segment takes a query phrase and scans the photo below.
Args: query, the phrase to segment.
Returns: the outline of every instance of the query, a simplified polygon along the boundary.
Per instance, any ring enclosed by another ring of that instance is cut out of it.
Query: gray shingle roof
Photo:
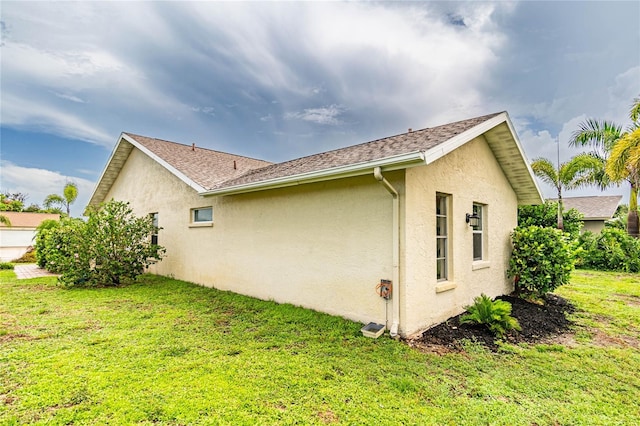
[[[483,135],[515,191],[520,204],[537,204],[541,202],[541,195],[506,111],[429,128],[409,132],[364,143],[275,164],[260,160],[133,134],[123,133],[116,146],[90,200],[90,205],[96,205],[103,201],[118,176],[132,149],[136,147],[162,165],[201,195],[215,195],[234,194],[330,179],[353,176],[370,173],[373,167],[381,166],[388,170],[428,164],[476,137]]]
[[[230,179],[235,179],[253,169],[264,167],[273,163],[265,161],[246,157],[188,145],[127,133],[124,133],[137,141],[173,167],[181,172],[196,183],[206,189],[213,189]]]
[[[565,210],[573,208],[583,214],[585,220],[594,219],[608,219],[612,218],[622,197],[620,194],[615,196],[597,196],[569,197],[563,198],[563,205]],[[557,201],[557,199],[551,199],[551,201]]]
[[[425,151],[499,114],[498,113],[456,122],[431,128],[413,131],[364,143],[296,159],[289,161],[250,171],[242,176],[228,180],[218,187],[219,188],[257,182],[277,178],[348,165],[367,162],[402,154],[419,151]]]

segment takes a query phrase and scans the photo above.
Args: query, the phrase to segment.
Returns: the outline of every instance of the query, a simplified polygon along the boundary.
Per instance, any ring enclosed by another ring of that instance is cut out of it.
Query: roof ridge
[[[387,136],[369,141],[325,151],[320,152],[275,163],[260,168],[249,170],[244,174],[237,178],[231,179],[234,180],[257,172],[270,167],[280,166],[289,163],[306,159],[325,154],[333,153],[348,149],[354,149],[358,147],[382,141],[388,139],[396,138],[409,133],[418,133],[428,131],[432,131],[435,129],[452,126],[463,122],[483,119],[485,121],[507,111],[502,111],[494,113],[456,121],[432,127],[427,127],[409,132],[398,133],[393,135]],[[222,185],[227,182],[223,182]]]
[[[215,153],[233,156],[247,159],[257,161],[273,164],[277,164],[270,161],[240,154],[236,154],[224,151],[217,150],[205,147],[199,146],[194,142],[195,147],[199,149],[204,150]],[[192,145],[187,144],[179,142],[147,136],[137,134],[128,132],[122,132],[122,133],[134,138],[139,137],[143,138],[152,139],[164,143],[168,143],[188,148],[192,148]]]

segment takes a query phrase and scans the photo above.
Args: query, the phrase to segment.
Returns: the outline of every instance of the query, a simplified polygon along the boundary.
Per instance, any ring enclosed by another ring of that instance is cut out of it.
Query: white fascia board
[[[118,140],[118,141],[114,147],[108,160],[95,186],[91,196],[88,203],[87,207],[93,203],[94,199],[99,188],[102,183],[105,176],[117,152],[121,145],[124,134],[122,132]],[[85,209],[86,211],[86,206]]]
[[[426,163],[430,164],[448,154],[468,142],[483,134],[489,130],[506,121],[508,118],[507,114],[504,112],[471,128],[432,148],[425,152]]]
[[[133,138],[123,133],[121,136],[121,138],[127,141],[165,168],[177,177],[187,185],[195,190],[199,193],[206,191],[206,189],[195,182],[189,178],[184,174],[148,149],[143,145],[139,143]]]
[[[371,161],[326,169],[250,183],[206,191],[200,194],[203,196],[239,194],[243,193],[273,189],[330,180],[364,175],[373,172],[374,167],[380,167],[385,171],[391,171],[426,164],[423,151],[419,151],[413,152]]]
[[[540,202],[544,203],[544,196],[543,196],[534,173],[532,169],[529,161],[522,147],[522,145],[517,134],[508,114],[505,112],[500,115],[504,114],[506,123],[511,133],[516,144],[516,146],[521,156],[535,187],[537,191]]]

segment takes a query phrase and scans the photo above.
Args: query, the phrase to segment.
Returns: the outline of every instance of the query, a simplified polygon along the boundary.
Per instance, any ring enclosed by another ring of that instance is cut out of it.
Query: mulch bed
[[[549,293],[544,299],[544,304],[537,304],[512,296],[502,296],[498,298],[512,304],[512,316],[518,320],[522,329],[520,332],[513,331],[502,337],[503,341],[516,344],[521,343],[540,343],[567,332],[572,323],[566,318],[566,314],[574,312],[575,308],[571,303],[561,297]],[[436,352],[457,351],[463,350],[463,341],[466,340],[481,343],[493,351],[497,351],[499,346],[496,342],[496,337],[484,326],[465,324],[461,325],[459,321],[461,314],[426,331],[418,337],[413,339],[408,343],[412,346],[434,349]]]

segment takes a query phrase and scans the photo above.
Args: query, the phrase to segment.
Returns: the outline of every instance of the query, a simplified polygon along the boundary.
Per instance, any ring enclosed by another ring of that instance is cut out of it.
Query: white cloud
[[[72,216],[81,216],[85,206],[86,206],[95,186],[95,182],[74,176],[65,176],[55,171],[37,168],[23,167],[4,160],[0,161],[0,182],[2,182],[2,191],[17,192],[28,194],[27,204],[38,204],[41,206],[47,195],[55,193],[59,195],[67,182],[74,182],[78,187],[78,198],[71,208],[71,212]]]
[[[325,107],[304,109],[303,111],[284,114],[286,119],[299,119],[323,125],[338,125],[344,123],[338,118],[344,111],[344,107],[337,105],[330,105]]]

